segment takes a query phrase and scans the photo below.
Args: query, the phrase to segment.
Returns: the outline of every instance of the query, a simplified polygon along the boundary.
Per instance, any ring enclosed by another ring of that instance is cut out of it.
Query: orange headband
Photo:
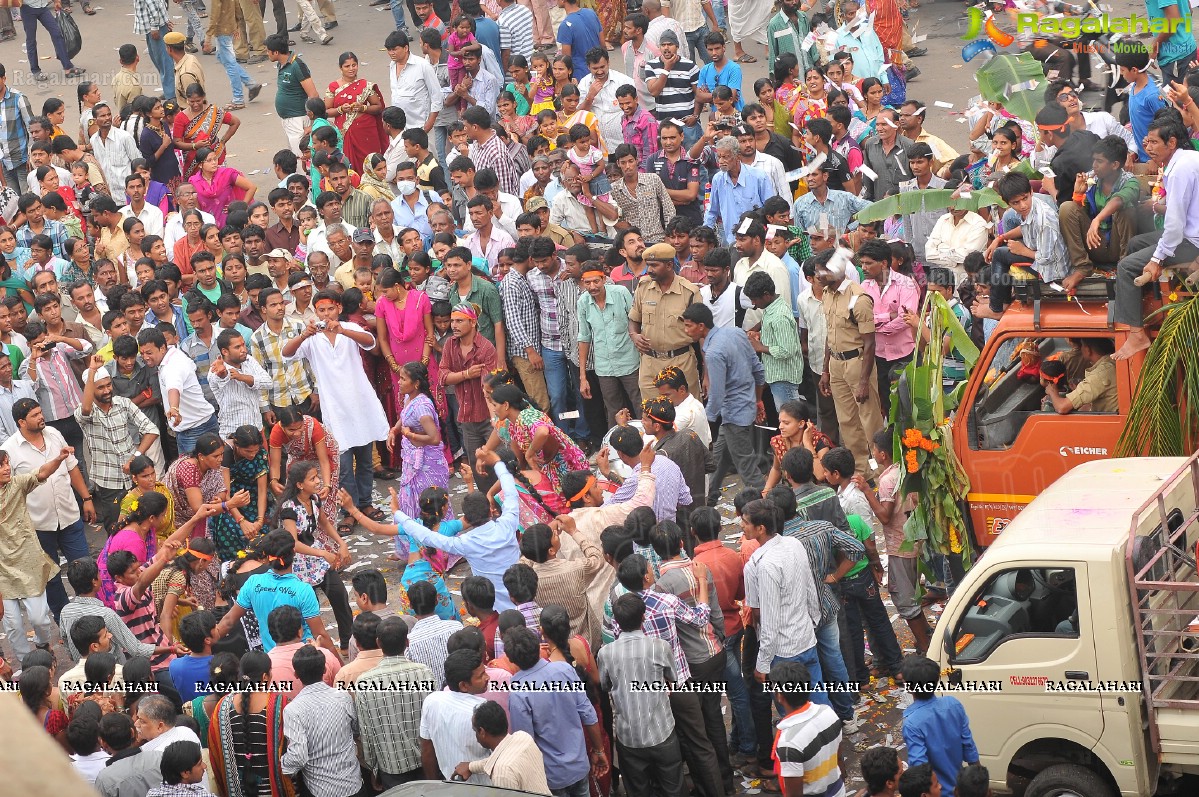
[[[213,559],[213,555],[197,551],[193,549],[189,546],[181,551],[181,555],[190,555],[203,561],[210,561]]]
[[[606,277],[606,273],[599,269],[593,269],[582,273],[581,278],[586,278],[592,276]]]
[[[278,562],[281,566],[285,564],[284,560],[280,556],[269,555],[265,558],[267,562]]]
[[[453,309],[450,317],[458,317],[474,321],[478,321],[478,314],[468,305],[461,305]]]
[[[1039,376],[1047,380],[1056,385],[1066,376],[1065,372],[1064,372],[1056,377],[1052,377],[1044,373],[1041,369],[1039,372]]]
[[[1038,130],[1042,132],[1054,132],[1063,131],[1067,129],[1069,125],[1069,120],[1066,122],[1059,125],[1038,125]]]
[[[661,418],[649,413],[644,413],[646,417],[656,422],[669,427],[673,427],[675,421],[666,421],[665,419]]]
[[[590,474],[583,488],[573,496],[568,498],[568,503],[573,503],[573,502],[581,499],[596,483],[596,477]]]

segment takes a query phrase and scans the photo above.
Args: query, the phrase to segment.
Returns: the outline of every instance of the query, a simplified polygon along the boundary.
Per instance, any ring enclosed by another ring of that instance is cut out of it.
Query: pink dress
[[[112,535],[104,544],[97,561],[101,584],[97,597],[107,606],[115,609],[116,585],[107,568],[107,557],[117,551],[128,551],[134,554],[140,564],[145,565],[157,552],[157,542],[156,535],[150,533],[147,538],[143,538],[140,533],[130,528],[125,528]]]
[[[243,175],[237,169],[222,166],[217,169],[211,181],[205,180],[201,171],[197,171],[188,181],[197,189],[199,209],[213,215],[217,227],[224,227],[228,205],[239,198],[240,191],[235,188],[235,181]]]
[[[376,316],[386,324],[390,346],[395,362],[401,366],[409,362],[418,362],[422,359],[426,334],[424,319],[431,314],[431,301],[422,290],[409,290],[403,308],[399,308],[388,298],[380,296],[376,303]],[[430,384],[439,418],[445,418],[445,405],[444,394],[439,381],[439,364],[436,358],[430,357],[428,368]],[[389,370],[396,399],[396,413],[402,411],[402,399],[397,383],[397,375]]]

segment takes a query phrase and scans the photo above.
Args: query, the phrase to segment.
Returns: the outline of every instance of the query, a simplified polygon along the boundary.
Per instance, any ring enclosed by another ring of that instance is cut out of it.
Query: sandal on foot
[[[65,72],[65,76],[69,78],[82,76],[86,74],[86,70],[81,67],[75,67]]]
[[[351,532],[355,525],[353,518],[349,516],[345,516],[337,525],[338,534],[344,536]]]
[[[241,110],[246,108],[246,104],[243,102],[235,101],[224,105],[224,110],[228,111],[232,111]]]
[[[733,60],[739,63],[757,63],[757,58],[750,54],[746,53],[741,56]]]
[[[384,512],[377,507],[371,506],[366,510],[362,510],[363,514],[367,517],[377,522],[384,522],[388,519]]]

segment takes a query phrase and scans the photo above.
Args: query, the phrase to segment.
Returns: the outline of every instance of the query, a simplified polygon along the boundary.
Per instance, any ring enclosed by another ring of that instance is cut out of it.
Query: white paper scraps
[[[1066,292],[1063,286],[1056,282],[1048,284],[1050,288],[1060,293]]]
[[[912,43],[918,44],[928,39],[928,34],[920,34],[922,35],[912,37]]]
[[[835,275],[844,275],[849,267],[852,263],[853,253],[851,250],[842,247],[838,247],[829,261],[827,265],[829,272]]]
[[[983,103],[983,99],[982,95],[976,95],[969,100],[969,104],[973,106],[974,105],[979,105]]]
[[[788,29],[776,31],[773,35],[774,39],[779,39],[785,36],[793,35],[792,31]]]
[[[580,416],[578,410],[572,410],[559,413],[560,419],[569,420],[578,419]]]
[[[769,240],[773,239],[777,233],[785,229],[785,228],[779,225],[769,224],[767,227],[766,239]]]
[[[828,229],[830,225],[829,220],[827,213],[820,213],[818,219],[818,226],[822,229]]]
[[[753,219],[747,216],[742,222],[737,231],[737,234],[746,235],[753,223]]]
[[[897,129],[899,127],[888,118],[883,116],[881,114],[876,117],[877,121],[893,129]]]
[[[955,122],[962,124],[966,124],[968,120],[964,117],[958,117]]]
[[[863,163],[858,170],[865,178],[872,180],[876,180],[878,176],[877,173]]]
[[[1047,166],[1043,167],[1039,170],[1041,174],[1048,178],[1052,178],[1056,176],[1055,172],[1051,168]]]
[[[972,194],[968,191],[963,191],[959,193],[959,199],[972,199]]]
[[[954,108],[954,104],[938,100],[934,102],[934,106],[939,108],[950,109]]]

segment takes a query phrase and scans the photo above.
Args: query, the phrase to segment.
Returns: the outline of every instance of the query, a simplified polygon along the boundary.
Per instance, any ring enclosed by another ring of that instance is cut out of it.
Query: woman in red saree
[[[353,52],[344,52],[339,58],[339,65],[342,74],[341,78],[330,83],[325,94],[325,100],[335,125],[342,133],[344,140],[344,152],[350,164],[361,164],[371,153],[383,153],[387,148],[388,142],[382,126],[381,115],[385,105],[378,85],[358,78],[359,60]]]
[[[182,153],[184,161],[183,179],[187,180],[200,169],[196,159],[196,153],[202,146],[217,152],[219,165],[225,161],[225,145],[240,126],[240,121],[232,114],[208,103],[204,89],[197,83],[186,88],[187,107],[175,115],[172,126],[172,135],[175,147]],[[222,125],[227,125],[228,129],[223,137],[219,134]]]

